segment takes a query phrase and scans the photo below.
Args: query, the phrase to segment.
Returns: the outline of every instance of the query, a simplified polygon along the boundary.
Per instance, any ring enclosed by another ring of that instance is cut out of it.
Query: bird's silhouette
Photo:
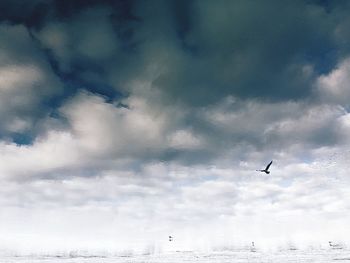
[[[273,161],[271,161],[266,167],[264,170],[255,170],[261,172],[266,172],[264,173],[268,174],[270,173],[269,169]]]
[[[253,241],[251,244],[250,251],[252,252],[256,252],[255,244]]]
[[[343,249],[342,245],[340,244],[333,244],[333,242],[329,241],[329,246],[333,249]]]

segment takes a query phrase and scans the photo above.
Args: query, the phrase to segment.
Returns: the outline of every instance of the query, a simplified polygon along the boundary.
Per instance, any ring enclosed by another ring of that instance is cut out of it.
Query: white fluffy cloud
[[[334,103],[338,103],[344,105],[348,105],[350,97],[350,88],[349,84],[350,76],[350,59],[348,58],[342,61],[336,68],[332,70],[329,74],[320,76],[317,81],[316,85],[324,101]]]
[[[349,212],[350,191],[343,181],[347,181],[346,172],[348,164],[341,157],[348,142],[344,139],[341,145],[316,143],[307,144],[319,129],[326,129],[330,119],[338,131],[346,128],[347,113],[339,107],[299,104],[266,104],[254,101],[243,103],[230,98],[206,111],[199,111],[194,114],[204,122],[216,128],[218,133],[227,138],[245,137],[245,143],[239,145],[233,140],[226,149],[204,131],[198,135],[189,127],[185,126],[183,120],[188,115],[172,119],[173,108],[164,108],[159,112],[143,98],[131,96],[123,102],[126,108],[107,102],[102,97],[82,92],[62,105],[60,112],[69,124],[63,130],[50,130],[31,145],[21,146],[5,142],[0,145],[2,184],[0,189],[1,205],[9,214],[2,222],[7,229],[13,229],[12,220],[20,213],[32,213],[32,219],[21,223],[33,225],[40,237],[46,239],[48,235],[56,236],[51,242],[59,247],[60,234],[48,226],[54,222],[54,216],[61,219],[64,235],[73,243],[77,237],[84,238],[81,229],[96,228],[91,232],[95,237],[107,235],[106,247],[123,238],[131,242],[137,240],[142,243],[162,242],[162,237],[171,233],[181,239],[193,234],[206,236],[199,229],[207,231],[207,237],[211,236],[214,245],[221,244],[224,227],[241,240],[252,238],[263,240],[263,235],[268,235],[272,243],[281,238],[276,231],[282,231],[285,241],[299,238],[302,232],[304,239],[313,240],[313,232],[334,221],[336,217]],[[217,158],[214,162],[190,165],[169,161],[164,163],[156,159],[147,159],[150,154],[161,156],[164,151],[171,149],[191,150],[199,148],[203,151],[216,152]],[[266,164],[268,153],[273,159],[272,172],[269,176],[254,172]],[[261,138],[260,129],[264,135],[282,141],[269,146],[268,141],[259,146],[254,146],[255,141]],[[320,233],[318,238],[344,238],[342,229]],[[99,247],[93,239],[81,244],[81,247]],[[90,217],[81,228],[77,226],[84,216]],[[41,226],[33,223],[42,215],[45,219]],[[292,219],[300,216],[307,217],[304,223]],[[291,134],[299,125],[304,126],[299,133]],[[313,228],[308,228],[317,217],[318,224]],[[140,227],[141,231],[133,231],[131,225]],[[21,229],[29,236],[36,236],[32,232]],[[65,216],[75,218],[70,222],[66,221]],[[278,224],[277,228],[273,231],[272,222]],[[215,151],[211,145],[220,145]],[[283,228],[288,223],[290,230]],[[103,221],[105,225],[94,225]],[[114,232],[120,239],[113,237]],[[174,122],[183,125],[177,127]],[[27,246],[17,240],[23,246]]]

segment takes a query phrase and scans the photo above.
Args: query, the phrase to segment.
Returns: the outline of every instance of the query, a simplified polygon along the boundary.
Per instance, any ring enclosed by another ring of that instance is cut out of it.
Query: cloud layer
[[[346,224],[350,198],[348,170],[350,120],[349,109],[349,86],[350,72],[347,25],[349,21],[348,4],[344,2],[331,3],[327,1],[268,1],[261,3],[238,1],[51,1],[39,0],[19,9],[20,1],[2,1],[0,5],[0,121],[0,202],[1,206],[0,227],[5,233],[1,242],[18,248],[31,249],[30,240],[38,240],[38,247],[46,240],[46,246],[64,247],[64,239],[71,245],[82,239],[81,247],[98,247],[98,241],[103,239],[105,247],[112,247],[118,240],[134,244],[160,242],[170,234],[178,237],[184,245],[193,235],[202,237],[191,245],[197,245],[210,238],[214,243],[224,245],[255,240],[301,240],[322,242],[331,239],[345,240],[350,231]],[[274,162],[269,176],[256,173],[255,169],[262,169],[272,158]],[[87,238],[87,231],[94,238]]]

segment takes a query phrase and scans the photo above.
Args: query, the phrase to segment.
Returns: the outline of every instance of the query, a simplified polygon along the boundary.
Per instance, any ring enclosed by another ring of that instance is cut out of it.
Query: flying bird
[[[270,173],[269,169],[273,161],[271,161],[266,167],[264,170],[255,170],[261,172],[266,172],[264,173],[268,174]]]
[[[333,242],[329,241],[329,246],[333,249],[343,249],[342,245],[340,244],[333,244]]]

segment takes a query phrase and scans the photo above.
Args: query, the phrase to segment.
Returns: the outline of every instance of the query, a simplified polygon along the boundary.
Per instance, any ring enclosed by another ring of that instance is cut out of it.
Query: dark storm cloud
[[[65,73],[82,85],[89,83],[96,87],[105,85],[127,93],[126,83],[144,74],[145,70],[155,65],[161,68],[153,80],[153,86],[164,91],[165,98],[172,102],[176,100],[194,106],[212,103],[228,95],[232,95],[245,98],[257,98],[271,100],[295,100],[310,96],[312,90],[310,85],[320,73],[328,72],[337,62],[338,52],[334,50],[339,46],[334,32],[339,22],[337,19],[340,7],[320,1],[288,1],[284,3],[277,1],[268,1],[261,3],[241,1],[95,1],[55,1],[50,4],[50,14],[40,28],[33,32],[53,55],[52,62],[60,66],[56,69]],[[53,38],[52,34],[60,34],[66,41],[61,45],[48,41]]]
[[[287,129],[273,120],[268,110],[257,119],[261,126],[248,124],[244,119],[253,116],[256,108],[244,107],[245,103],[253,99],[259,109],[264,111],[261,101],[273,102],[277,111],[287,101],[310,100],[314,95],[314,83],[321,74],[327,75],[347,53],[346,16],[347,4],[343,2],[334,3],[326,1],[268,1],[262,2],[234,1],[68,1],[38,0],[29,2],[15,1],[2,1],[1,20],[10,26],[25,26],[30,34],[29,42],[46,61],[48,71],[59,79],[64,89],[60,92],[46,97],[39,93],[37,97],[38,103],[33,103],[25,110],[30,115],[33,109],[53,115],[59,112],[58,108],[82,90],[105,97],[105,103],[116,103],[129,97],[143,97],[144,103],[161,108],[153,111],[160,112],[167,104],[182,105],[181,110],[188,111],[186,117],[171,127],[167,127],[164,132],[176,134],[170,143],[182,149],[168,149],[161,153],[159,158],[166,160],[188,155],[194,157],[185,160],[201,160],[217,155],[215,151],[204,152],[200,149],[185,149],[176,142],[178,134],[186,137],[189,129],[214,148],[221,144],[224,149],[230,140],[236,142],[247,142],[260,147],[269,145],[269,136],[283,139]],[[229,95],[241,101],[244,113],[237,113],[235,108],[227,111],[230,130],[221,129],[217,123],[210,121],[197,112],[209,110],[208,105],[219,106]],[[301,140],[321,144],[325,142],[324,137],[329,137],[326,143],[338,142],[333,128],[325,129],[316,133],[314,138],[293,135]],[[33,52],[23,47],[20,39],[13,39],[13,45],[4,52],[20,55],[24,58],[32,56]],[[287,117],[297,121],[300,116],[289,113],[280,118],[281,123]],[[55,84],[47,83],[47,90],[55,90]],[[232,118],[240,124],[230,123],[230,118],[236,114],[242,115]],[[267,130],[272,123],[277,130]],[[258,134],[259,127],[267,131]],[[184,134],[173,131],[184,130]],[[191,137],[191,145],[196,141]],[[306,113],[310,110],[301,107]],[[38,117],[48,116],[43,114]]]
[[[54,2],[50,0],[41,0],[25,1],[15,0],[13,1],[9,0],[5,0],[0,2],[0,20],[16,24],[23,24],[27,26],[36,26],[40,24],[45,17],[47,12],[49,11],[49,7]]]
[[[324,65],[330,66],[335,62],[327,58],[333,47],[332,38],[332,25],[324,10],[318,6],[306,5],[299,2],[284,4],[277,2],[266,2],[258,4],[245,1],[199,1],[193,3],[192,8],[191,25],[184,37],[186,45],[192,47],[193,53],[183,49],[176,49],[177,53],[167,66],[167,72],[159,76],[155,84],[177,98],[181,98],[191,104],[197,104],[204,105],[229,94],[247,98],[255,97],[274,100],[287,99],[297,99],[310,95],[310,84],[314,77],[313,72],[305,72],[305,67],[310,66],[317,72],[329,70]]]

